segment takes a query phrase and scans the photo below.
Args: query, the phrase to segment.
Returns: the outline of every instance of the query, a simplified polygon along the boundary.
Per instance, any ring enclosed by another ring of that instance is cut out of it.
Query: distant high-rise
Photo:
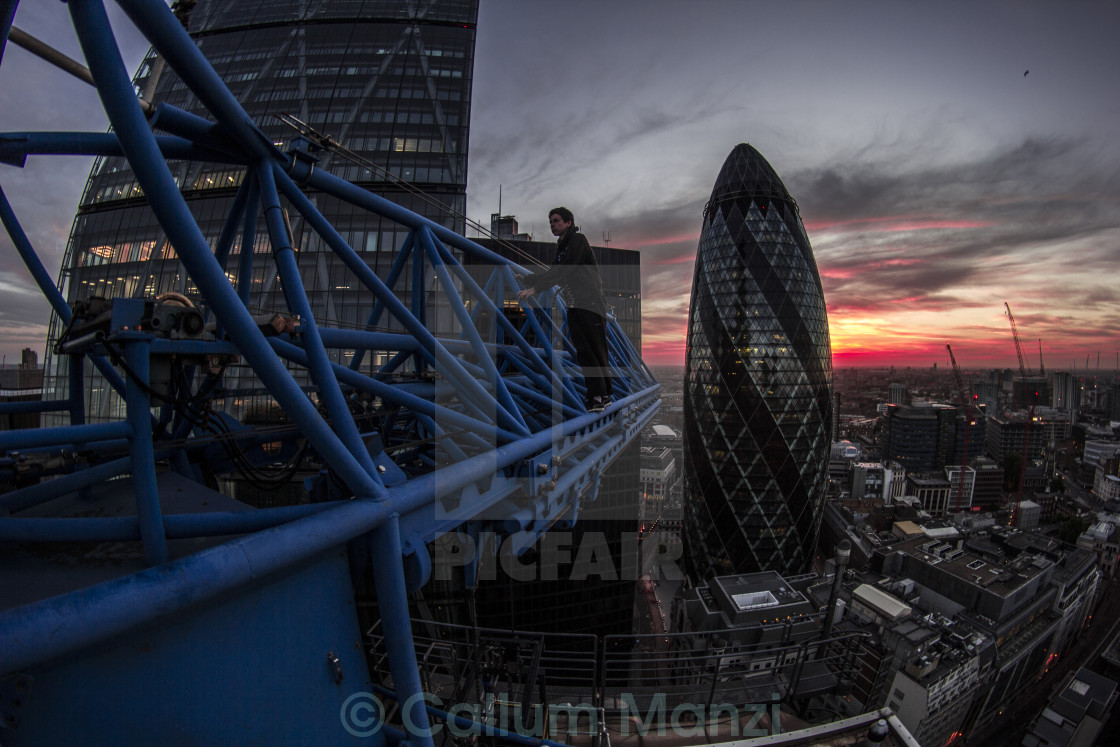
[[[986,419],[973,415],[968,417],[964,407],[945,405],[902,406],[890,405],[882,417],[883,427],[880,436],[880,447],[883,459],[896,461],[911,471],[934,471],[949,466],[958,466],[964,461],[983,454],[986,435]]]
[[[189,32],[222,80],[271,142],[286,143],[299,133],[280,118],[290,114],[348,149],[322,152],[316,167],[350,180],[454,230],[463,231],[466,197],[468,135],[478,0],[199,0],[183,19]],[[58,281],[70,303],[92,297],[150,297],[170,290],[193,297],[195,288],[147,204],[125,159],[105,156],[95,162],[77,212]],[[333,252],[323,252],[318,237],[293,210],[291,227],[303,284],[316,317],[340,324],[365,324],[374,300]],[[223,164],[180,161],[169,165],[203,233],[215,242],[245,174],[245,168]],[[405,227],[323,194],[310,198],[368,265],[384,277],[408,232]],[[152,50],[141,63],[134,80],[137,90],[155,90],[150,99],[209,118],[204,105]],[[249,306],[263,310],[286,308],[275,270],[260,261],[254,266]],[[121,400],[109,395],[99,376],[88,377],[86,399],[91,420],[117,418],[123,413]],[[225,373],[225,387],[253,386],[250,375],[231,366]],[[454,323],[450,308],[433,309],[428,324],[446,330]],[[248,398],[225,403],[234,416],[245,417]],[[239,241],[225,267],[233,279],[238,273]],[[52,318],[50,341],[57,340],[62,326]],[[402,181],[430,196],[426,198],[401,187]],[[261,230],[255,251],[268,250]],[[66,377],[61,375],[51,385],[65,389]]]
[[[771,570],[790,575],[807,570],[813,557],[827,482],[831,424],[832,361],[825,303],[819,274],[796,204],[769,163],[751,145],[739,144],[725,161],[705,210],[694,274],[687,338],[684,409],[685,465],[685,560],[694,580],[725,574]]]
[[[641,500],[641,444],[636,439],[603,471],[596,494],[587,496],[581,504],[577,523],[568,531],[560,530],[539,541],[520,562],[527,566],[535,565],[543,571],[517,579],[502,568],[493,579],[479,581],[476,592],[477,610],[471,618],[460,618],[461,609],[450,611],[453,622],[475,622],[483,627],[510,628],[540,632],[609,635],[626,635],[632,632],[639,546],[637,541]],[[636,350],[641,350],[640,254],[632,250],[600,246],[592,247],[602,275],[604,297],[622,330]],[[499,254],[528,264],[549,263],[556,255],[556,242],[480,239],[479,243]],[[441,587],[434,584],[424,592],[433,608],[450,607],[465,597],[455,583]],[[520,309],[508,310],[517,327],[524,324]],[[593,555],[601,565],[576,562]],[[502,218],[513,221],[512,232],[517,233],[516,221],[507,215]],[[572,549],[557,550],[557,542]]]

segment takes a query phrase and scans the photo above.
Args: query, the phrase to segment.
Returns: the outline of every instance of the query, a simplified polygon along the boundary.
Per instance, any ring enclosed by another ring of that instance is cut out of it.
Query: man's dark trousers
[[[612,392],[605,323],[604,317],[589,309],[569,308],[567,313],[570,339],[575,348],[578,362],[582,368],[587,388],[586,399],[590,403],[597,397],[609,397]]]

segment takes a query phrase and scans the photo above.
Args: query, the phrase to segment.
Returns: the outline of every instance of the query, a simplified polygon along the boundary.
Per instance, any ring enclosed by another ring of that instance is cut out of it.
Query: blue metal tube
[[[118,4],[146,39],[150,40],[166,61],[246,154],[248,160],[282,160],[282,154],[257,128],[179,22],[167,9],[142,0],[118,0]],[[86,58],[100,91],[106,83],[99,77],[88,52]],[[80,38],[83,28],[76,23]],[[112,40],[111,29],[106,39]]]
[[[155,108],[149,119],[150,126],[154,129],[160,129],[210,149],[236,158],[238,162],[244,163],[248,161],[243,149],[229,137],[221,125],[161,101]]]
[[[252,287],[253,263],[257,225],[257,211],[256,207],[259,203],[259,191],[253,170],[248,170],[244,181],[249,185],[247,195],[247,204],[254,207],[245,211],[244,220],[242,231],[237,280],[237,295],[243,305],[248,306],[251,295]]]
[[[132,432],[132,426],[126,422],[108,423],[71,426],[63,426],[47,428],[0,432],[0,450],[10,450],[16,448],[23,450],[43,446],[56,446],[107,439],[128,438]]]
[[[241,183],[234,201],[229,210],[221,232],[214,248],[214,255],[219,265],[225,269],[233,242],[237,234],[239,225],[243,219],[250,190],[250,181],[247,177]],[[254,212],[257,203],[253,202]]]
[[[339,364],[331,364],[339,380],[356,389],[369,392],[386,400],[418,412],[424,413],[443,423],[475,433],[492,443],[517,440],[518,435],[498,428],[488,421],[479,421],[461,413],[448,409],[396,387],[366,376],[358,372],[354,372]],[[292,344],[278,338],[269,338],[272,347],[281,355],[287,359],[306,366],[306,355],[303,350]]]
[[[504,359],[508,365],[517,369],[541,392],[563,391],[563,387],[559,383],[558,377],[553,377],[550,370],[548,378],[538,372],[536,364],[540,362],[535,354],[529,361],[524,360],[518,351],[507,350],[504,355]],[[556,403],[568,407],[562,400]],[[550,386],[550,379],[554,380]],[[550,400],[554,399],[549,395]]]
[[[526,399],[540,407],[549,408],[558,408],[565,418],[580,416],[582,412],[562,402],[558,402],[549,395],[541,393],[550,391],[547,387],[542,387],[538,390],[511,382],[509,386],[511,392]],[[510,356],[511,361],[515,360]]]
[[[332,348],[357,348],[363,350],[374,349],[388,351],[413,351],[421,346],[413,336],[406,334],[326,327],[320,329],[320,335],[325,345]],[[442,343],[453,349],[455,341],[444,341]],[[464,342],[461,347],[467,348]]]
[[[333,429],[357,467],[365,472],[366,480],[347,484],[357,494],[368,494],[367,484],[371,482],[381,487],[382,482],[357,428],[331,367],[331,363],[318,333],[318,328],[300,276],[276,189],[273,163],[261,163],[257,168],[261,203],[270,237],[274,257],[282,282],[289,309],[300,317],[299,335],[308,359],[309,371],[333,423]],[[331,463],[344,458],[342,454],[335,454],[333,459],[323,454]]]
[[[575,417],[585,413],[561,402],[554,400],[551,395],[552,390],[549,385],[548,381],[536,374],[517,357],[514,351],[506,350],[503,356],[513,364],[514,368],[525,371],[526,375],[515,378],[509,375],[504,376],[502,380],[506,386],[510,394],[519,396],[536,404],[550,409],[559,408],[563,412],[565,417]],[[485,370],[480,367],[463,361],[464,368],[481,379],[486,376]],[[530,383],[538,385],[537,390],[525,385],[526,378]],[[518,407],[519,413],[522,408]]]
[[[68,5],[80,41],[104,107],[152,209],[190,275],[241,352],[273,396],[321,454],[328,459],[345,449],[271,350],[241,301],[234,293],[186,205],[153,139],[113,40],[113,34],[102,6],[92,0],[78,0]],[[233,99],[168,9],[128,0],[121,4],[149,39],[156,39],[174,48],[174,55],[159,49],[182,77],[203,73],[198,70],[184,70],[183,64],[174,64],[182,55],[209,71],[208,86],[219,91],[195,94],[208,103],[212,93],[223,101]],[[352,460],[340,460],[335,466],[341,479],[351,486],[368,484],[370,496],[384,493]],[[235,110],[245,117],[232,134],[264,142],[263,136],[248,124],[248,117],[234,101]],[[260,142],[261,155],[281,156],[270,143]]]
[[[0,62],[3,58],[3,55],[14,16],[18,4],[18,0],[0,0]]]
[[[0,189],[0,218],[20,256],[36,283],[40,291],[50,304],[55,313],[64,324],[69,322],[72,316],[72,311],[55,284],[50,275],[43,266],[16,217],[1,187]],[[91,356],[94,363],[115,391],[123,396],[124,382],[110,364],[100,356]]]
[[[383,523],[393,511],[408,512],[430,505],[434,497],[463,487],[551,447],[553,432],[545,431],[441,470],[438,485],[434,474],[420,476],[390,490],[393,504],[360,498],[285,525],[222,544],[156,568],[21,607],[0,612],[0,629],[7,634],[5,646],[0,647],[0,672],[16,671],[68,654],[240,588],[264,576],[298,565]],[[559,426],[560,435],[569,435],[587,426],[582,417]],[[637,395],[618,404],[623,405],[638,401]],[[72,625],[80,617],[85,625]]]
[[[440,440],[436,445],[436,449],[442,448],[448,452],[454,461],[465,461],[468,457],[454,441],[445,438]],[[445,431],[437,426],[436,422],[429,417],[421,413],[414,413],[414,417],[419,422],[433,434],[440,435]],[[487,448],[492,446],[493,442],[483,442],[482,447]]]
[[[399,333],[328,327],[319,327],[320,335],[327,348],[353,348],[412,352],[421,346],[414,336]],[[468,353],[473,349],[467,341],[439,338],[439,342],[450,352],[457,354]],[[498,345],[493,343],[484,343],[486,350],[492,354],[509,354],[511,347]],[[540,354],[525,342],[527,350],[539,364]]]
[[[435,337],[420,323],[395,294],[357,254],[287,175],[281,174],[277,180],[277,187],[312,227],[374,296],[375,304],[380,304],[394,316],[417,340],[428,361],[434,364],[436,359],[435,351],[439,344]],[[399,256],[394,263],[394,269],[401,260]],[[371,324],[377,321],[371,318]]]
[[[19,164],[29,155],[120,156],[124,155],[118,138],[111,133],[71,132],[0,133],[0,162]],[[166,159],[197,160],[233,164],[245,163],[243,159],[210,149],[180,137],[161,135],[154,139]]]
[[[492,271],[489,275],[484,289],[479,293],[475,290],[478,286],[471,277],[471,283],[464,282],[464,286],[478,301],[473,307],[470,314],[472,325],[477,326],[482,313],[498,307],[491,299],[491,295],[496,291],[494,287],[498,278],[498,273]],[[497,336],[498,328],[495,324],[490,326],[486,343],[495,345],[498,341]],[[459,277],[465,275],[469,278],[469,274],[460,266],[453,268]],[[441,248],[441,257],[446,249]],[[485,304],[489,301],[489,307]]]
[[[518,349],[522,351],[527,358],[535,364],[535,368],[549,377],[553,390],[558,391],[564,391],[557,373],[550,368],[545,361],[525,340],[521,333],[517,331],[486,293],[482,291],[474,280],[460,264],[450,262],[450,253],[441,245],[437,245],[443,259],[455,269],[459,278],[480,302],[480,305],[488,309],[499,327],[509,335]],[[541,387],[545,392],[550,388],[546,383]],[[494,276],[501,278],[500,272],[494,272]]]
[[[427,290],[425,286],[424,257],[425,253],[415,247],[412,256],[412,286],[410,296],[411,312],[421,325],[427,327],[426,310]],[[410,234],[415,237],[420,230],[415,230]],[[419,373],[419,360],[417,370]]]
[[[375,586],[382,627],[386,636],[392,643],[387,652],[395,686],[406,702],[416,695],[408,710],[402,714],[406,723],[419,727],[419,733],[410,733],[411,743],[424,747],[434,747],[430,732],[426,733],[428,724],[426,711],[422,699],[423,689],[417,669],[406,585],[403,569],[401,545],[398,524],[398,516],[394,513],[374,531],[370,545]]]
[[[149,352],[146,340],[130,340],[125,343],[125,357],[129,367],[138,381],[129,380],[126,389],[127,421],[132,430],[131,443],[132,483],[137,506],[137,512],[146,561],[153,566],[166,562],[169,558],[156,481],[154,448],[152,443],[150,401],[147,391],[141,387],[149,384]]]
[[[491,251],[437,223],[410,211],[382,197],[321,170],[315,170],[300,179],[310,187],[321,190],[347,202],[370,210],[412,229],[417,229],[421,226],[427,226],[437,238],[475,257],[496,265],[508,266],[520,274],[530,274],[527,269]]]
[[[84,425],[86,421],[84,367],[83,363],[84,358],[80,356],[68,356],[66,361],[68,377],[70,426]],[[76,450],[88,448],[88,444],[81,442],[74,444]]]
[[[0,414],[16,414],[38,412],[47,412],[68,410],[70,406],[69,400],[48,400],[44,401],[6,402],[0,404]]]
[[[217,354],[236,355],[238,351],[235,346],[227,342],[219,340],[183,340],[152,338],[149,343],[153,353],[162,354],[189,355],[213,355]]]
[[[504,422],[507,428],[526,436],[529,431],[516,405],[513,401],[484,343],[473,324],[439,252],[435,248],[432,236],[425,226],[418,230],[421,243],[429,258],[429,263],[439,278],[444,292],[449,298],[451,308],[459,320],[462,327],[462,333],[469,341],[479,363],[482,367],[488,380],[493,382],[496,412],[499,424]]]
[[[440,371],[466,395],[462,397],[463,405],[481,419],[491,419],[489,414],[473,399],[480,396],[482,402],[492,399],[462,368],[456,358],[448,353],[436,338],[416,318],[356,253],[334,228],[329,224],[288,176],[282,173],[277,175],[277,183],[281,191],[351,270],[387,309],[420,343],[424,357]]]
[[[139,541],[141,537],[138,516],[120,517],[48,518],[28,517],[0,518],[0,541],[63,542],[108,541]],[[340,504],[340,501],[231,512],[215,512],[195,514],[170,514],[163,517],[168,540],[244,534],[263,530],[318,513]]]
[[[39,289],[63,323],[70,322],[71,310],[49,274],[43,266],[18,221],[1,186],[0,188],[0,217],[16,249]]]
[[[125,473],[130,469],[131,460],[127,457],[100,464],[11,492],[0,495],[0,508],[14,513],[30,507],[104,481]]]
[[[413,248],[413,236],[410,232],[403,245],[396,255],[385,283],[387,287],[391,288],[395,286],[404,267],[407,259]],[[376,300],[367,321],[366,327],[369,331],[376,326],[385,307],[380,300]],[[350,368],[355,371],[359,370],[367,350],[358,350],[351,361]]]
[[[560,383],[560,392],[565,404],[583,410],[580,397],[570,376],[566,377],[559,376],[561,372],[567,371],[569,367],[564,361],[560,351],[553,347],[549,347],[545,349],[549,357],[549,368],[557,374],[555,380]],[[538,340],[543,344],[552,339],[552,335],[546,335],[544,330],[541,326],[535,312],[538,306],[522,304],[522,308],[525,310],[527,322],[533,330]],[[550,327],[563,340],[567,340],[555,327],[548,315]],[[539,309],[544,311],[547,316],[547,309]]]

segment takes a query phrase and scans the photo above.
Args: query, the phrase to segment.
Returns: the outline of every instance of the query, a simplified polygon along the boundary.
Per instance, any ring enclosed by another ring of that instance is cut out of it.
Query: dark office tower
[[[270,140],[283,146],[299,133],[279,118],[289,114],[341,143],[350,152],[322,151],[317,167],[352,181],[460,232],[467,184],[467,153],[477,0],[200,0],[184,19],[187,29],[226,85]],[[70,302],[91,297],[151,297],[169,290],[192,296],[193,285],[146,204],[124,159],[111,157],[96,160],[75,218],[59,281]],[[320,240],[291,210],[293,238],[303,279],[315,315],[335,322],[365,324],[372,302],[333,252],[321,252]],[[245,173],[241,168],[177,161],[171,169],[205,235],[214,242]],[[401,227],[324,195],[311,195],[313,202],[365,261],[384,276],[407,231]],[[155,90],[149,98],[210,118],[198,100],[150,51],[134,77],[138,91]],[[285,308],[275,270],[257,261],[249,306],[261,310]],[[107,396],[98,377],[87,381],[91,419],[116,418],[122,413],[116,397]],[[431,310],[428,323],[441,330],[453,323],[450,308]],[[224,383],[229,389],[252,385],[235,370],[228,370]],[[226,402],[227,410],[239,418],[247,415],[248,402]],[[394,179],[403,180],[431,196],[428,201],[406,191]],[[226,269],[235,276],[239,241]],[[62,329],[55,318],[49,338],[56,341]],[[263,231],[258,234],[258,251],[268,251]],[[65,387],[65,376],[51,379]]]
[[[832,363],[826,309],[820,278],[796,204],[769,163],[751,145],[739,144],[725,161],[705,210],[694,275],[688,326],[684,390],[685,562],[694,582],[717,575],[768,570],[792,575],[806,570],[812,562],[826,486],[832,415]]]
[[[603,471],[596,494],[583,497],[575,526],[549,533],[519,561],[524,567],[537,569],[524,575],[508,573],[500,564],[493,578],[479,581],[475,594],[475,615],[470,615],[461,602],[465,597],[460,581],[440,587],[435,584],[423,590],[431,608],[452,608],[454,622],[475,622],[482,627],[505,628],[550,633],[571,633],[605,635],[627,635],[632,632],[635,598],[635,584],[639,563],[637,538],[641,497],[641,445],[636,439]],[[635,349],[641,349],[641,285],[639,252],[613,247],[593,247],[603,282],[603,293],[608,306]],[[556,242],[480,239],[480,244],[527,266],[546,266],[556,256]],[[520,308],[508,308],[509,319],[519,328],[525,323]],[[504,215],[511,223],[516,234],[516,221]],[[549,556],[560,558],[554,564]]]

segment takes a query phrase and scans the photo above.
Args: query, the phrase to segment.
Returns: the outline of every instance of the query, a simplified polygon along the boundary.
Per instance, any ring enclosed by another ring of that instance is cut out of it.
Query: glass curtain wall
[[[796,204],[769,163],[750,145],[736,146],[723,165],[704,215],[689,312],[684,389],[685,491],[684,533],[687,569],[696,581],[718,575],[773,570],[788,576],[806,571],[813,559],[826,487],[832,416],[832,372],[830,342],[823,290],[812,252]]]
[[[316,167],[355,182],[395,202],[462,233],[464,225],[468,138],[477,0],[248,0],[200,1],[183,20],[194,39],[228,87],[269,138],[282,148],[299,133],[280,118],[289,114],[342,144],[349,153],[325,151]],[[131,171],[123,158],[99,158],[94,164],[75,219],[58,281],[70,303],[92,297],[152,297],[170,290],[192,297],[197,292],[147,205]],[[289,211],[298,263],[314,314],[334,325],[365,325],[373,300],[295,212]],[[215,242],[245,172],[241,168],[194,162],[173,162],[171,169],[206,237]],[[407,233],[404,228],[320,194],[311,196],[313,203],[374,269],[384,276]],[[133,79],[137,90],[155,90],[151,98],[202,116],[209,115],[181,80],[150,51]],[[261,312],[286,309],[272,263],[254,262],[250,307]],[[120,418],[124,407],[98,376],[88,376],[87,400],[90,421]],[[47,386],[50,392],[66,392],[67,380],[58,356],[50,355]],[[249,396],[225,403],[234,417],[252,417],[251,408],[270,409],[267,403]],[[437,333],[454,329],[450,310],[433,304],[429,309],[429,326]],[[225,380],[226,389],[252,390],[253,377],[230,369]],[[226,265],[231,280],[237,280],[239,241]],[[254,252],[270,252],[261,219]],[[401,179],[430,196],[425,200],[398,186]],[[57,317],[51,324],[49,351],[62,331]],[[350,355],[342,350],[338,362],[346,362]],[[382,361],[370,355],[371,366]]]

